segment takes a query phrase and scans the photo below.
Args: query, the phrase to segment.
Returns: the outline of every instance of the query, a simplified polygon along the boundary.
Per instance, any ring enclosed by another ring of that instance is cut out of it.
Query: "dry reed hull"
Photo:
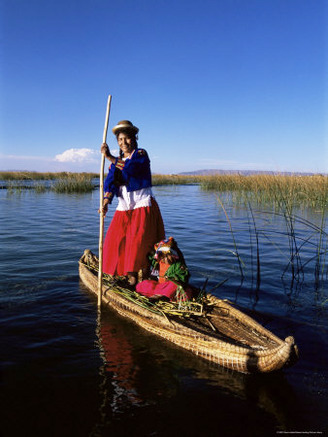
[[[146,309],[135,304],[113,291],[113,289],[103,284],[102,291],[102,302],[116,310],[119,314],[132,320],[147,331],[159,336],[211,362],[230,369],[245,373],[265,373],[279,370],[293,363],[297,355],[297,349],[293,337],[288,337],[283,341],[251,318],[222,300],[212,296],[208,297],[214,305],[213,310],[208,316],[212,325],[216,328],[216,332],[210,329],[195,329],[195,326],[188,326],[188,322],[176,320],[172,320],[158,314],[153,313]],[[85,264],[82,256],[79,265],[80,278],[90,291],[97,295],[98,278]]]

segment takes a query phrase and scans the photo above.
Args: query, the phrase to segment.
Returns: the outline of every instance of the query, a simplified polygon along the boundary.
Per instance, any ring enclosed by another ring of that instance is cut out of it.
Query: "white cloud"
[[[98,160],[100,155],[99,151],[87,148],[82,148],[78,149],[76,148],[72,148],[67,150],[62,153],[55,156],[55,161],[62,162],[82,163],[83,162],[94,162]]]
[[[47,172],[51,171],[55,172],[66,171],[78,172],[82,171],[89,172],[98,172],[100,167],[101,157],[100,150],[96,150],[87,148],[71,148],[53,157],[14,155],[8,155],[0,153],[0,171],[36,171]],[[114,156],[118,156],[118,150],[111,150],[111,152]],[[106,159],[105,166],[108,169],[109,163]]]

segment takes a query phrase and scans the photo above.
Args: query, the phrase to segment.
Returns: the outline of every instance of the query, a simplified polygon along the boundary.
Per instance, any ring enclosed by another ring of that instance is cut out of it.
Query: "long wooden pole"
[[[102,154],[101,162],[100,177],[100,219],[99,242],[99,261],[98,284],[98,307],[101,308],[102,296],[102,287],[103,265],[103,245],[104,223],[104,214],[102,210],[103,205],[104,183],[104,172],[105,156],[106,155]],[[107,106],[103,136],[103,143],[106,143],[109,119],[111,101],[112,95],[108,95]]]

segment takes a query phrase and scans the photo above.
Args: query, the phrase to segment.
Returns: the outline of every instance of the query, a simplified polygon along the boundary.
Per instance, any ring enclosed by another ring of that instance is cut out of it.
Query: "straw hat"
[[[121,120],[123,121],[119,121],[117,125],[112,128],[112,132],[116,135],[120,130],[125,130],[130,131],[135,134],[137,134],[139,131],[140,130],[129,121],[127,120]]]

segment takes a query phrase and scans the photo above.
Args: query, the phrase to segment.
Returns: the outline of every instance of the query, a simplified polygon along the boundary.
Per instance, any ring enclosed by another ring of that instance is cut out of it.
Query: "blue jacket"
[[[115,164],[111,164],[108,174],[104,183],[104,193],[109,192],[117,196],[121,185],[126,185],[128,192],[135,191],[143,188],[147,188],[152,186],[150,166],[150,161],[147,152],[143,149],[136,148],[132,156],[124,161],[116,158]]]

